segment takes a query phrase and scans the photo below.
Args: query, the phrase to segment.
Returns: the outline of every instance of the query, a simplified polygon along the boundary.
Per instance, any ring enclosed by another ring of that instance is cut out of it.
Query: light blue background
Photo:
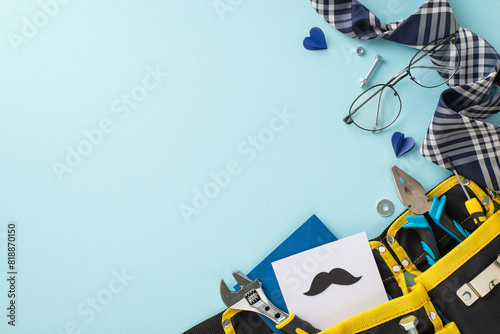
[[[378,53],[385,59],[369,82],[382,83],[405,66],[414,51],[386,41],[358,42],[338,33],[318,16],[307,0],[243,1],[238,0],[113,2],[91,0],[62,3],[45,24],[15,49],[10,41],[14,33],[21,36],[25,17],[31,21],[43,10],[38,0],[2,1],[0,12],[1,100],[0,277],[6,276],[6,233],[9,220],[18,223],[18,315],[16,328],[6,325],[7,281],[2,277],[0,286],[1,333],[64,333],[66,327],[78,326],[81,333],[180,333],[224,308],[218,292],[221,277],[230,282],[232,270],[249,271],[311,215],[316,213],[339,238],[365,230],[372,239],[403,210],[391,181],[389,168],[396,163],[429,189],[450,174],[421,157],[417,148],[397,160],[389,141],[393,131],[402,131],[420,146],[442,88],[427,91],[405,80],[396,87],[404,103],[401,117],[390,130],[374,135],[341,122],[352,100],[360,93],[359,83]],[[450,1],[458,21],[500,49],[497,1]],[[196,188],[202,190],[211,182],[210,173],[224,170],[228,161],[238,161],[239,173],[187,222],[178,207],[192,204]],[[68,147],[75,150],[86,138],[83,132],[97,128],[104,120],[113,128],[74,169],[59,179],[53,168],[54,163],[65,163]],[[126,118],[116,101],[141,85],[149,67],[166,73],[159,84]],[[295,118],[251,159],[240,150],[248,147],[248,138],[259,134],[273,122],[274,110],[285,110]],[[391,1],[363,0],[365,4],[387,22],[409,16],[424,1],[395,0]],[[304,50],[301,42],[315,25],[324,29],[329,49],[316,52]],[[382,197],[392,200],[397,210],[389,219],[380,217],[374,207]],[[92,318],[88,302],[99,297],[105,304]],[[124,285],[115,280],[117,271],[129,276]],[[360,58],[354,51],[361,44],[367,52]],[[225,3],[226,12],[215,10]]]

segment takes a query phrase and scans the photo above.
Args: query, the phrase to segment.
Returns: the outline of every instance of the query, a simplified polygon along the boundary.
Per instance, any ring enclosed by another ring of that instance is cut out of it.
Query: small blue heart
[[[306,37],[303,42],[303,46],[308,50],[316,50],[327,49],[327,46],[324,33],[323,32],[320,28],[316,27],[315,27],[310,30],[310,37]]]
[[[413,138],[409,137],[405,138],[404,134],[399,132],[395,132],[392,137],[391,140],[393,148],[395,154],[398,158],[404,154],[408,152],[414,147],[415,143]]]

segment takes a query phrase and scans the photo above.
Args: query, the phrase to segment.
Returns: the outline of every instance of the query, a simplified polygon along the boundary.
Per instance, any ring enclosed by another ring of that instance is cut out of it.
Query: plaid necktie
[[[365,7],[355,0],[311,0],[312,5],[323,18],[339,31],[351,37],[363,40],[382,38],[419,49],[434,40],[455,34],[457,47],[460,52],[460,69],[448,83],[450,87],[441,94],[436,110],[423,142],[420,152],[427,159],[445,168],[451,169],[446,157],[450,157],[458,172],[462,175],[494,191],[500,191],[500,127],[481,121],[500,111],[500,92],[490,97],[493,84],[500,84],[499,68],[500,56],[491,45],[478,35],[460,26],[457,22],[447,0],[428,0],[412,15],[406,19],[387,24],[381,21]],[[448,57],[450,62],[456,62],[459,55]]]

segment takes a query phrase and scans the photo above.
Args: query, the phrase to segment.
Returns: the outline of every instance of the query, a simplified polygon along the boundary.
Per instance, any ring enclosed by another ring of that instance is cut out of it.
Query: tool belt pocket
[[[480,199],[483,218],[480,222],[474,214],[470,214],[465,205],[467,199],[456,178],[451,177],[440,184],[428,193],[428,197],[446,201],[446,214],[461,226],[469,236],[463,241],[458,241],[445,231],[435,228],[434,233],[437,251],[441,255],[435,259],[429,257],[426,247],[421,241],[421,236],[414,230],[403,227],[408,221],[409,211],[405,212],[392,223],[379,237],[369,241],[386,290],[392,300],[379,306],[358,314],[322,332],[331,334],[364,333],[362,334],[403,333],[400,322],[410,316],[418,319],[417,329],[419,334],[436,333],[477,333],[496,332],[500,322],[500,317],[496,316],[500,302],[500,288],[493,289],[494,285],[500,282],[500,213],[495,213],[498,207],[498,197],[492,199],[486,191],[472,182],[468,183],[466,188],[470,196]]]
[[[344,334],[353,333],[374,334],[403,333],[399,323],[404,319],[418,319],[417,329],[419,334],[429,334],[433,333],[446,334],[461,333],[453,322],[445,325],[439,316],[437,316],[437,311],[424,287],[420,283],[411,288],[411,291],[400,297],[391,300],[374,308],[367,310],[347,319],[336,325],[321,332],[321,334]]]
[[[500,304],[500,288],[494,288],[500,281],[500,212],[492,216],[464,241],[457,246],[433,266],[414,279],[416,283],[423,286],[428,293],[433,303],[445,318],[456,323],[462,333],[497,333],[500,326],[500,318],[498,313]]]
[[[436,228],[434,234],[438,252],[441,256],[434,259],[428,256],[429,250],[421,241],[421,235],[411,229],[404,228],[410,214],[409,210],[399,217],[377,238],[370,242],[385,288],[392,300],[375,308],[359,314],[329,329],[324,333],[401,333],[399,322],[407,315],[414,315],[419,321],[417,328],[419,333],[478,333],[497,332],[500,325],[500,317],[497,316],[500,303],[500,288],[494,288],[500,280],[500,212],[494,213],[498,208],[498,196],[492,199],[484,190],[471,182],[467,187],[471,197],[479,198],[482,204],[483,219],[479,222],[474,214],[469,213],[464,203],[467,199],[455,178],[448,178],[427,194],[429,198],[446,199],[446,213],[454,222],[458,222],[469,236],[462,241],[458,241],[446,232]],[[371,325],[368,329],[356,328],[347,328],[357,322]]]

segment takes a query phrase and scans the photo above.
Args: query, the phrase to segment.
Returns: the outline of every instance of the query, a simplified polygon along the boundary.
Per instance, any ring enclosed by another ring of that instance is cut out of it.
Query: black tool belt
[[[351,317],[332,327],[321,332],[327,334],[345,334],[356,333],[373,334],[404,333],[399,324],[402,318],[413,314],[418,320],[417,331],[421,334],[438,333],[442,334],[461,333],[467,334],[490,333],[499,333],[500,323],[500,287],[494,288],[500,281],[500,211],[500,197],[492,193],[470,181],[466,187],[469,195],[477,198],[481,204],[487,219],[480,225],[475,223],[474,217],[469,214],[465,204],[467,199],[456,178],[452,176],[441,183],[427,194],[429,198],[446,196],[446,214],[471,234],[461,244],[444,231],[437,229],[433,231],[441,258],[431,265],[427,259],[425,251],[417,231],[401,227],[412,212],[406,211],[390,224],[380,236],[370,241],[371,247],[386,290],[392,300]],[[228,309],[184,333],[186,334],[270,334],[274,332],[254,313]]]

